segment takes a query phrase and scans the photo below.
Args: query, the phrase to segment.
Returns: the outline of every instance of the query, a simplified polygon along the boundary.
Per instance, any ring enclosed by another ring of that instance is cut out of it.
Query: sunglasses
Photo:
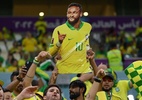
[[[104,78],[102,79],[104,82],[109,81],[107,82],[112,82],[113,80],[109,78]]]

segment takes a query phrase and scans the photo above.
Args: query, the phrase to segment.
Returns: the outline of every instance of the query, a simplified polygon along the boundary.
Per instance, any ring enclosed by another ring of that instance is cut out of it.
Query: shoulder
[[[123,84],[124,83],[128,83],[130,81],[128,80],[120,80],[117,82]]]
[[[105,92],[104,91],[101,91],[97,92],[95,99],[96,100],[107,100],[107,98],[105,97],[107,97]]]
[[[85,23],[83,24],[92,28],[92,25],[91,24],[87,22],[82,22]]]
[[[39,91],[35,93],[36,95],[36,97],[40,98],[41,100],[43,96],[43,92]]]
[[[130,81],[128,80],[119,80],[117,84],[117,86],[129,86]]]
[[[68,26],[64,23],[60,25],[55,28],[56,29],[58,29],[66,26]]]
[[[103,91],[99,91],[98,93],[97,91],[97,96],[100,96],[105,95],[107,94]]]

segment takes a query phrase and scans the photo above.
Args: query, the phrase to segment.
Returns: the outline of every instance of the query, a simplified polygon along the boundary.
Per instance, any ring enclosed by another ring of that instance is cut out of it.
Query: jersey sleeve
[[[58,32],[56,27],[53,32],[51,41],[48,52],[53,56],[58,52],[59,46],[58,48],[56,44],[58,43]]]

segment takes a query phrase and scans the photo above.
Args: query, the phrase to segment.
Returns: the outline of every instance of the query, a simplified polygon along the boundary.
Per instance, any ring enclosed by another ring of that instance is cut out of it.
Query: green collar
[[[81,22],[78,29],[74,28],[68,21],[66,21],[66,25],[72,30],[78,30],[82,27],[84,23],[81,21]]]
[[[108,100],[112,100],[112,91],[111,89],[110,94],[109,94],[106,92],[105,91],[107,99]]]

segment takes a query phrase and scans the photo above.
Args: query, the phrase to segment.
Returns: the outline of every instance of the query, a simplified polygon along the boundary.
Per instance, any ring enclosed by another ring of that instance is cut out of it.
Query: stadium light
[[[44,16],[44,12],[41,12],[40,11],[39,16],[43,17],[41,16]]]
[[[88,12],[84,12],[83,14],[84,16],[88,16],[89,15]]]

